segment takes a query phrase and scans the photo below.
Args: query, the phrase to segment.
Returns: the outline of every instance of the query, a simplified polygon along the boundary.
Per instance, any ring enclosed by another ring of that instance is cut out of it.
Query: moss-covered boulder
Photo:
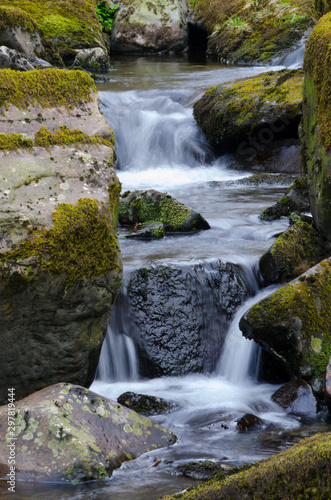
[[[250,308],[242,318],[240,322],[240,327],[246,337],[253,339],[267,349],[274,351],[284,359],[295,375],[309,381],[316,392],[323,393],[325,372],[331,352],[331,326],[330,303],[331,271],[331,258],[321,262],[291,282]]]
[[[329,252],[326,246],[325,240],[321,237],[313,226],[301,220],[288,228],[285,232],[280,235],[270,249],[261,257],[259,265],[262,276],[266,285],[278,282],[284,282],[297,277],[322,260],[329,256]]]
[[[281,453],[253,465],[246,470],[235,474],[229,470],[231,475],[222,480],[214,480],[173,496],[162,497],[162,500],[212,500],[291,499],[297,499],[301,498],[326,500],[330,497],[331,489],[331,433],[323,433],[303,440]]]
[[[116,15],[112,31],[111,47],[112,51],[125,52],[151,53],[156,52],[183,51],[187,45],[186,22],[185,15],[187,10],[184,1],[180,0],[132,0],[122,2],[119,11]]]
[[[331,240],[331,137],[330,128],[331,106],[329,97],[331,86],[331,79],[328,62],[331,54],[331,14],[327,14],[317,24],[307,42],[304,64],[305,77],[304,86],[303,122],[301,130],[301,141],[302,145],[301,152],[303,166],[308,176],[310,201],[311,210],[318,230],[326,239]]]
[[[270,221],[275,220],[285,216],[289,216],[293,212],[301,213],[310,211],[308,192],[308,186],[306,177],[297,177],[294,182],[287,190],[285,195],[278,200],[275,204],[270,207],[266,208],[260,216],[260,219]]]
[[[43,0],[0,0],[0,6],[8,10],[8,7],[21,10],[28,14],[33,21],[43,33],[46,39],[54,45],[64,59],[68,62],[72,62],[75,57],[77,49],[99,47],[105,48],[105,43],[103,37],[102,30],[96,10],[96,4],[95,0],[70,0],[64,1],[52,0],[48,0],[46,4]]]
[[[120,185],[114,171],[114,156],[113,135],[98,108],[98,98],[93,80],[86,73],[51,69],[40,71],[16,72],[8,70],[0,72],[1,91],[0,106],[3,132],[0,136],[0,310],[1,367],[0,400],[5,404],[8,387],[15,386],[17,398],[21,398],[52,383],[65,381],[88,385],[93,380],[111,309],[121,282],[122,266],[117,240],[117,214]]]
[[[23,2],[16,2],[15,6],[13,1],[8,3],[0,1],[0,44],[24,54],[31,58],[39,57],[47,60],[57,66],[63,66],[63,62],[61,57],[53,44],[45,38],[34,19],[30,14],[20,7]]]
[[[165,232],[185,232],[198,231],[202,229],[209,229],[210,227],[207,221],[198,213],[190,209],[170,196],[166,194],[153,190],[142,191],[138,190],[133,192],[126,193],[120,200],[119,215],[119,222],[123,225],[136,225],[140,229],[140,225],[155,223],[163,223]]]
[[[207,31],[208,37],[208,43],[207,50],[209,54],[217,55],[221,61],[246,62],[258,61],[263,62],[280,55],[286,53],[298,43],[309,26],[314,24],[311,1],[307,0],[290,0],[286,2],[269,0],[264,0],[249,2],[242,0],[196,0],[187,4],[193,5],[195,22],[202,22]]]
[[[80,386],[62,383],[45,388],[20,401],[15,402],[15,407],[10,414],[12,426],[8,426],[8,406],[0,408],[0,427],[3,438],[0,445],[0,466],[3,476],[10,472],[8,460],[10,445],[15,444],[15,455],[16,479],[27,481],[78,482],[109,478],[114,470],[120,466],[124,461],[133,459],[148,451],[172,444],[177,440],[173,433],[139,414]]]
[[[271,71],[252,77],[240,79],[212,87],[194,104],[194,115],[198,124],[201,128],[212,145],[220,150],[230,150],[235,151],[244,158],[253,155],[261,155],[265,149],[278,140],[298,137],[298,127],[302,112],[302,96],[303,74],[301,70],[284,70],[275,72]]]

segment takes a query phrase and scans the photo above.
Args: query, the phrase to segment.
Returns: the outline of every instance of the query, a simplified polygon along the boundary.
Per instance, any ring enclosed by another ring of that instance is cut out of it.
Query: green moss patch
[[[97,93],[94,81],[88,74],[82,71],[69,71],[50,68],[43,70],[34,70],[25,72],[21,72],[10,70],[4,70],[0,71],[0,108],[6,107],[13,105],[20,109],[26,108],[30,105],[40,105],[45,108],[59,107],[64,106],[68,108],[75,106],[79,106],[92,100],[91,93]]]
[[[47,148],[56,145],[68,145],[75,144],[78,148],[80,145],[95,144],[102,144],[108,147],[113,147],[113,143],[103,138],[88,135],[81,131],[76,129],[72,130],[65,126],[60,126],[60,128],[53,133],[42,126],[39,131],[35,133],[34,140],[28,139],[23,134],[0,134],[0,150],[13,150],[21,148],[30,148],[39,146]]]
[[[33,256],[39,257],[39,269],[52,272],[56,276],[66,274],[66,285],[69,286],[83,279],[91,279],[95,276],[101,275],[105,276],[111,271],[118,268],[118,254],[117,241],[109,220],[109,213],[105,210],[100,212],[98,204],[95,200],[87,199],[79,199],[76,206],[69,204],[60,204],[53,214],[54,225],[48,230],[33,230],[28,239],[23,241],[19,246],[10,252],[5,253],[1,258],[1,262],[17,262]]]
[[[37,24],[29,14],[25,12],[21,9],[17,7],[10,6],[2,7],[0,1],[0,31],[10,28],[20,27],[23,30],[31,33],[37,30]]]

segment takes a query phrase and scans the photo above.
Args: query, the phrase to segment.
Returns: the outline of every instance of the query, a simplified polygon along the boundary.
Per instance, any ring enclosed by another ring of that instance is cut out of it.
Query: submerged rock
[[[253,339],[267,349],[274,351],[283,358],[296,376],[310,381],[315,392],[323,395],[325,372],[331,350],[331,332],[329,299],[331,286],[331,259],[326,259],[303,274],[299,277],[250,308],[240,321],[240,327],[246,337]]]
[[[317,411],[317,401],[309,384],[302,380],[298,379],[291,381],[279,388],[272,396],[272,400],[290,413],[298,415],[315,415]]]
[[[161,500],[174,500],[179,498],[183,500],[191,500],[214,499],[221,500],[264,499],[286,498],[291,499],[307,498],[314,499],[327,499],[331,486],[331,433],[321,433],[301,441],[283,452],[249,466],[243,471],[220,480],[214,479],[207,483],[175,495],[166,496]]]
[[[120,185],[114,171],[114,156],[113,135],[98,108],[98,98],[93,80],[84,72],[47,69],[42,71],[15,72],[10,70],[0,71],[2,127],[3,132],[0,138],[0,312],[1,366],[0,401],[6,403],[8,387],[16,387],[16,398],[21,398],[52,383],[67,381],[87,385],[93,380],[111,309],[121,283],[122,265],[117,240],[117,223],[116,214]]]
[[[178,404],[167,401],[162,398],[129,392],[125,392],[116,399],[120,404],[135,411],[140,414],[147,416],[156,414],[165,413],[178,406]]]
[[[123,225],[138,225],[138,230],[140,224],[149,226],[155,223],[162,223],[164,227],[165,232],[185,232],[198,231],[202,229],[209,229],[210,227],[207,221],[198,213],[190,209],[170,196],[166,194],[153,190],[142,191],[138,190],[127,194],[120,199],[119,216],[119,223]],[[157,227],[157,234],[155,234],[155,225],[151,236],[161,237],[163,231],[160,232]],[[143,237],[149,237],[149,230],[144,230]]]
[[[182,51],[187,47],[186,16],[187,7],[184,0],[164,0],[160,2],[157,0],[133,0],[128,3],[123,1],[115,18],[112,31],[111,44],[112,51],[130,53],[134,52],[139,53],[148,53],[176,51],[177,52]]]
[[[125,317],[119,316],[118,330],[132,337],[139,351],[140,373],[144,376],[181,375],[215,369],[228,328],[236,309],[249,294],[249,284],[244,272],[239,266],[221,261],[215,261],[208,263],[200,263],[193,265],[152,265],[131,272],[124,290],[119,296],[116,307],[125,310]]]
[[[165,428],[109,399],[103,397],[80,386],[62,383],[46,388],[20,401],[15,402],[15,429],[8,431],[8,406],[0,408],[0,427],[3,438],[0,444],[0,466],[5,475],[9,472],[8,459],[8,445],[15,442],[15,453],[16,479],[27,481],[78,482],[109,478],[114,470],[119,467],[124,461],[133,459],[148,451],[173,444],[176,440],[175,435]]]
[[[301,156],[304,169],[308,176],[310,206],[317,229],[327,240],[331,241],[331,146],[330,119],[331,115],[329,97],[331,86],[331,80],[328,62],[331,52],[330,46],[331,38],[331,14],[329,13],[319,21],[308,40],[306,47],[304,65],[305,76],[304,85],[303,118],[301,130]]]
[[[240,431],[248,431],[263,427],[264,423],[262,419],[253,414],[245,414],[245,415],[236,421],[237,422],[237,426]]]
[[[174,473],[177,475],[182,475],[185,477],[189,477],[194,479],[203,480],[211,479],[212,477],[221,475],[226,476],[228,471],[230,468],[220,463],[209,460],[202,461],[194,462],[189,462],[177,465],[174,469]]]
[[[207,139],[213,146],[222,151],[235,151],[244,158],[262,156],[264,149],[282,138],[298,138],[298,127],[302,113],[302,96],[303,74],[302,70],[282,70],[277,72],[272,71],[254,76],[216,85],[207,91],[194,105],[194,115],[198,124],[205,134]]]
[[[330,253],[323,238],[318,233],[312,225],[302,221],[301,220],[288,228],[285,232],[280,235],[270,249],[261,257],[259,265],[262,276],[266,285],[274,283],[288,281],[297,277],[316,264],[327,257]]]

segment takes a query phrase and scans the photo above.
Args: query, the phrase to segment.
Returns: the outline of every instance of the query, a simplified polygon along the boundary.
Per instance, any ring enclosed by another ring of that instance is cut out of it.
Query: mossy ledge
[[[20,72],[11,70],[4,70],[0,71],[0,111],[3,111],[11,105],[15,106],[20,109],[26,109],[29,105],[34,106],[40,105],[44,108],[50,108],[63,106],[68,109],[78,106],[84,103],[91,102],[93,93],[97,93],[95,84],[92,78],[85,72],[79,70],[71,71],[52,68],[42,70],[33,70],[24,72]]]
[[[247,470],[226,478],[220,481],[214,480],[182,493],[172,496],[166,496],[161,500],[172,500],[176,499],[189,500],[239,500],[268,499],[301,499],[328,500],[331,495],[331,433],[323,433],[303,440],[279,454],[254,464]]]
[[[28,139],[23,134],[0,134],[0,150],[15,150],[21,148],[43,147],[46,148],[56,145],[62,145],[62,146],[74,144],[78,147],[79,145],[94,144],[101,144],[112,148],[114,144],[114,140],[110,141],[100,137],[90,136],[81,131],[76,129],[72,130],[65,126],[60,126],[60,128],[53,133],[42,126],[39,131],[34,136],[34,140]]]
[[[17,7],[7,6],[5,7],[0,5],[0,32],[8,28],[12,28],[19,27],[23,30],[31,33],[35,32],[38,28],[36,23],[30,15]]]
[[[59,204],[52,216],[54,224],[50,229],[32,229],[28,238],[11,251],[0,256],[0,264],[6,278],[6,264],[12,265],[33,256],[37,257],[39,271],[46,270],[57,276],[66,274],[66,287],[84,279],[90,280],[99,275],[104,276],[119,267],[119,253],[117,241],[114,229],[111,224],[109,212],[103,207],[99,208],[98,204],[94,199],[79,199],[76,205],[66,204]],[[31,274],[27,279],[33,280],[36,276],[32,269]],[[114,188],[118,191],[116,184]]]

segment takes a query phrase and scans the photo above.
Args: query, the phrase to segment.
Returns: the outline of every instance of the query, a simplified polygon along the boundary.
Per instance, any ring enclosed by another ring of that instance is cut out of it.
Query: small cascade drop
[[[248,309],[277,289],[277,286],[272,286],[258,292],[255,296],[247,300],[237,311],[230,326],[223,348],[217,369],[217,373],[225,378],[232,383],[244,383],[248,378],[252,381],[256,381],[259,373],[259,364],[261,348],[252,340],[244,338],[239,327],[239,322],[241,318]]]
[[[102,348],[96,378],[98,380],[115,382],[131,380],[138,380],[139,376],[138,371],[138,361],[134,344],[132,339],[125,335],[115,333],[108,324],[107,333]]]

